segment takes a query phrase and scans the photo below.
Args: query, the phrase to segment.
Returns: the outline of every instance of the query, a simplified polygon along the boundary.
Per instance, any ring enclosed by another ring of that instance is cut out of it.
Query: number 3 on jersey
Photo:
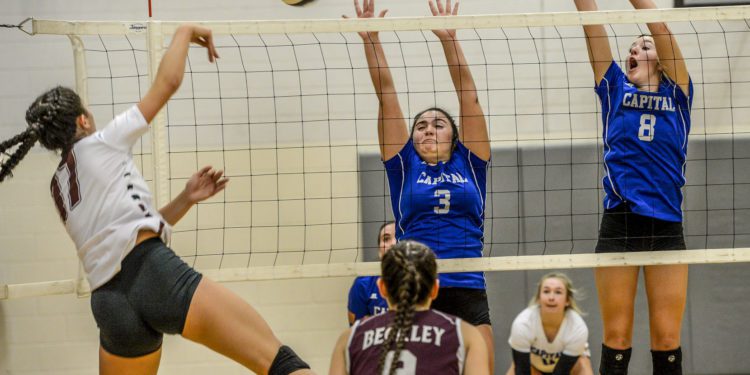
[[[643,114],[640,119],[640,125],[638,133],[638,138],[642,141],[651,142],[654,137],[656,117],[651,114]]]
[[[434,191],[434,196],[439,198],[439,205],[432,208],[436,214],[447,214],[450,210],[450,202],[451,194],[449,190],[439,189]]]

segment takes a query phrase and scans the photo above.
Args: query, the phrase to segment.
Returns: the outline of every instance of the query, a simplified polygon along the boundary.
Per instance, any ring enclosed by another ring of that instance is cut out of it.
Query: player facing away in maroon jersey
[[[427,246],[414,241],[400,241],[383,256],[381,264],[381,276],[377,282],[381,294],[388,302],[389,312],[358,321],[353,326],[342,333],[338,340],[333,353],[330,370],[330,375],[399,374],[407,375],[418,374],[490,374],[487,348],[477,328],[455,317],[429,308],[438,293],[437,267],[434,253]]]
[[[51,192],[62,221],[75,245],[91,286],[91,308],[100,333],[99,374],[157,374],[161,355],[163,334],[179,334],[226,356],[259,374],[312,374],[308,366],[290,348],[283,346],[262,317],[246,302],[223,286],[210,280],[191,268],[167,246],[172,226],[184,216],[193,205],[223,191],[228,181],[221,172],[206,166],[189,178],[183,191],[161,209],[155,209],[148,186],[134,163],[131,148],[148,130],[148,125],[182,83],[189,45],[193,42],[207,48],[210,62],[218,57],[210,29],[195,25],[183,25],[178,27],[162,60],[152,85],[141,101],[117,116],[106,126],[98,131],[91,114],[82,104],[81,98],[70,88],[56,87],[39,96],[26,112],[28,130],[0,144],[0,182],[4,179],[38,140],[44,148],[61,153],[62,160],[52,179]]]

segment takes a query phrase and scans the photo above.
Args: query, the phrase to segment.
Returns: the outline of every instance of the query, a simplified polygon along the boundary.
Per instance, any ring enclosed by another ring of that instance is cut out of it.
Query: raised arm
[[[223,171],[219,170],[214,170],[211,166],[206,166],[194,174],[188,181],[184,190],[174,199],[159,210],[163,218],[171,225],[175,225],[188,211],[195,204],[211,197],[223,190],[228,182],[228,178],[222,178]]]
[[[155,78],[148,92],[138,104],[139,109],[148,123],[151,121],[181,85],[184,73],[186,56],[191,42],[195,43],[207,48],[209,61],[214,62],[218,55],[214,47],[211,30],[202,26],[186,24],[179,27],[175,33],[171,42],[161,61]]]
[[[359,34],[363,41],[365,53],[373,86],[379,101],[378,120],[378,137],[382,160],[389,160],[397,154],[408,140],[409,135],[390,70],[380,41],[378,32],[360,32]],[[353,0],[358,18],[372,18],[375,14],[375,5],[374,0],[364,0],[361,8],[358,0]],[[388,9],[381,11],[377,17],[384,17]]]
[[[490,160],[490,146],[486,120],[477,95],[475,83],[461,46],[457,39],[455,30],[432,30],[440,40],[446,59],[453,84],[457,94],[460,106],[459,123],[459,138],[469,150],[483,160]],[[429,6],[433,16],[449,16],[458,14],[458,1],[451,8],[451,0],[446,0],[445,7],[441,0],[429,0]]]
[[[595,82],[598,87],[614,58],[611,51],[607,33],[603,25],[584,25],[583,28],[585,33],[589,57],[595,77]],[[594,11],[598,10],[595,0],[575,0],[576,8],[580,11]]]
[[[660,63],[663,69],[664,73],[678,85],[686,96],[689,94],[689,74],[682,54],[676,39],[666,24],[661,22],[647,24],[655,44]],[[630,0],[633,7],[637,9],[655,9],[657,8],[653,0]]]

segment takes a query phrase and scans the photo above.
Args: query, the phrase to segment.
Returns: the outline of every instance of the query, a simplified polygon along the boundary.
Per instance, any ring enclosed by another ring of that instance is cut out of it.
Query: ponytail
[[[0,158],[0,182],[4,181],[6,177],[12,177],[12,171],[39,139],[38,132],[33,126],[26,130],[26,131],[15,136],[6,141],[0,143],[0,153],[8,157],[5,161]],[[9,153],[6,151],[17,145],[19,145],[13,153]]]
[[[397,365],[402,351],[410,334],[417,304],[426,302],[437,279],[437,268],[434,253],[426,246],[414,241],[402,241],[393,246],[384,256],[381,265],[381,274],[389,295],[389,302],[396,305],[395,317],[389,325],[378,364],[378,374],[382,373],[389,352],[393,349],[394,353],[389,366],[389,375],[394,375],[397,370]]]
[[[62,155],[69,150],[74,143],[77,129],[76,120],[78,116],[87,114],[78,95],[72,89],[58,86],[39,96],[30,106],[26,112],[26,118],[29,128],[25,131],[0,144],[0,183],[7,177],[12,176],[12,171],[25,156],[38,140],[44,148],[54,151],[59,151]],[[14,152],[10,153],[7,151],[18,145]],[[8,158],[3,161],[3,155]]]

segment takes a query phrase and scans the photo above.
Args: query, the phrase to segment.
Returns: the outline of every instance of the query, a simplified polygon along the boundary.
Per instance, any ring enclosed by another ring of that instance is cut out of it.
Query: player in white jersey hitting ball
[[[563,273],[550,273],[543,276],[538,283],[536,292],[529,306],[516,317],[512,325],[509,343],[512,349],[513,362],[506,375],[536,375],[541,374],[564,375],[593,375],[588,348],[588,329],[581,316],[581,311],[577,305],[576,292],[570,279]]]
[[[288,347],[282,346],[262,317],[247,303],[224,287],[202,276],[186,264],[166,245],[173,225],[196,203],[211,197],[224,189],[227,183],[220,172],[206,166],[192,176],[181,193],[159,211],[155,209],[146,183],[134,164],[131,149],[135,142],[150,129],[148,125],[182,83],[189,44],[193,42],[207,48],[209,60],[213,62],[217,55],[210,30],[196,25],[182,25],[177,29],[160,65],[152,86],[140,102],[119,115],[99,131],[91,115],[74,91],[61,87],[51,89],[37,98],[25,114],[29,128],[24,132],[0,144],[0,152],[10,155],[0,166],[0,181],[9,176],[11,171],[38,140],[47,149],[60,152],[62,160],[52,179],[51,192],[66,230],[75,244],[92,289],[91,305],[100,333],[99,374],[157,374],[161,355],[163,334],[177,334],[204,345],[232,359],[258,374],[312,374],[308,366]],[[6,152],[18,144],[14,152]]]
[[[431,248],[439,259],[472,258],[482,257],[484,234],[484,219],[487,170],[491,153],[486,120],[478,98],[473,77],[455,30],[433,30],[442,47],[460,107],[459,117],[460,127],[445,110],[436,107],[425,109],[415,116],[410,131],[407,126],[387,60],[377,32],[361,32],[370,75],[379,103],[377,127],[381,154],[388,177],[392,208],[395,216],[397,240],[417,240]],[[435,309],[457,316],[478,327],[487,344],[491,371],[494,366],[494,344],[484,275],[481,271],[440,274],[440,293],[432,305]],[[433,16],[452,16],[458,14],[458,3],[429,0],[428,4]],[[358,18],[384,17],[387,10],[376,13],[374,0],[364,0],[361,8],[356,0],[355,5]]]
[[[596,252],[612,252],[685,249],[682,222],[682,187],[685,183],[685,169],[693,88],[686,65],[676,39],[664,22],[647,23],[651,36],[640,36],[631,44],[624,72],[613,59],[605,28],[601,25],[584,25],[595,82],[602,109],[605,176],[602,183],[605,191],[604,210]],[[653,373],[663,375],[682,374],[682,354],[680,344],[681,324],[686,300],[688,280],[688,265],[643,266],[648,302]],[[640,266],[597,268],[595,275],[604,329],[600,374],[626,374],[630,357],[634,312],[634,303]],[[579,11],[592,11],[598,9],[594,0],[574,0]],[[636,9],[656,8],[652,0],[630,0]]]

